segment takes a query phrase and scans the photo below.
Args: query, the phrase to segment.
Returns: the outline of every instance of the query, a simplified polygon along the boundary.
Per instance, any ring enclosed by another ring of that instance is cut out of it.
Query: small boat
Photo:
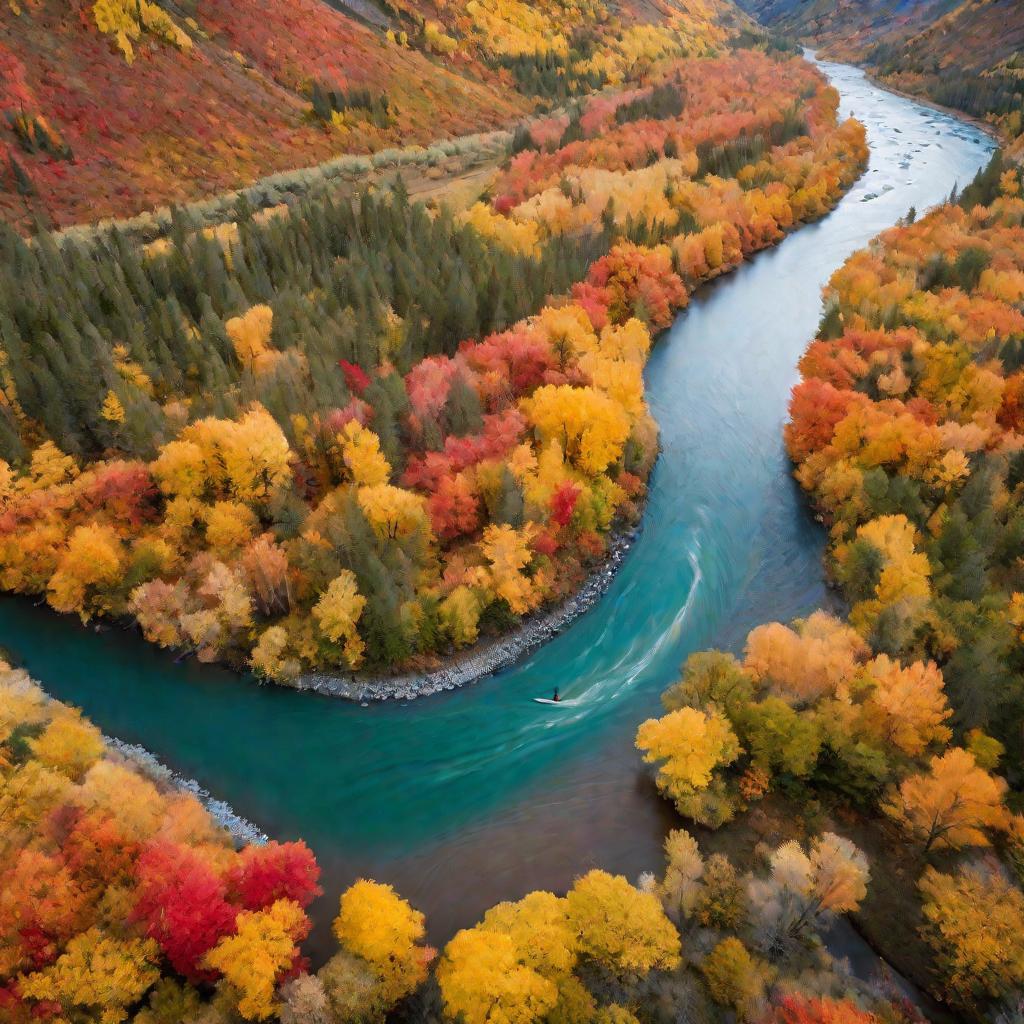
[[[572,702],[564,700],[559,700],[557,701],[549,698],[533,697],[533,701],[540,704],[561,706]]]

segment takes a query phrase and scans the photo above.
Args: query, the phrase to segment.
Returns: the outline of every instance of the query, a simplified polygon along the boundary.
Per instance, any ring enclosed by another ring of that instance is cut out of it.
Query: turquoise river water
[[[780,436],[798,359],[820,320],[822,285],[847,256],[915,206],[920,212],[970,180],[992,151],[988,137],[962,122],[874,87],[855,68],[822,64],[842,96],[842,109],[868,125],[871,168],[828,218],[805,228],[699,294],[657,345],[646,372],[650,402],[662,432],[663,452],[653,476],[643,531],[606,597],[560,636],[513,669],[460,691],[413,702],[367,706],[262,686],[217,668],[173,661],[135,636],[114,629],[98,634],[24,600],[0,601],[0,639],[53,695],[79,705],[109,734],[144,745],[172,768],[195,779],[275,838],[305,837],[323,864],[326,895],[315,908],[321,949],[338,890],[360,873],[391,882],[427,914],[436,940],[477,919],[484,907],[535,888],[564,889],[576,874],[596,864],[631,876],[661,866],[660,844],[672,817],[656,796],[631,743],[637,723],[658,709],[658,697],[688,653],[710,645],[738,647],[748,629],[763,620],[792,618],[828,601],[821,570],[823,532],[810,518],[792,479]],[[556,685],[572,705],[550,709],[530,701]]]

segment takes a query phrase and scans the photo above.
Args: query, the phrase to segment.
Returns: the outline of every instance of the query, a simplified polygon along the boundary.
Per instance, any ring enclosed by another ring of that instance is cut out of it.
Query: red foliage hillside
[[[518,0],[436,4],[431,0],[409,0],[393,5],[377,0],[200,0],[4,0],[0,10],[0,218],[30,230],[38,219],[49,228],[133,214],[157,206],[233,191],[275,172],[307,167],[341,155],[433,142],[511,125],[539,106],[554,107],[579,94],[645,77],[654,61],[719,46],[747,19],[727,0],[639,0],[613,9],[596,0],[550,0],[530,6]]]
[[[60,225],[134,213],[162,202],[183,200],[239,187],[269,173],[321,161],[344,152],[338,134],[309,118],[309,100],[299,92],[309,80],[322,76],[338,87],[363,86],[390,93],[405,140],[410,143],[484,130],[505,123],[528,108],[525,100],[510,90],[499,91],[446,69],[415,50],[390,46],[384,38],[316,0],[210,0],[202,5],[201,25],[210,38],[197,37],[188,53],[145,37],[135,45],[135,60],[130,67],[107,35],[99,33],[86,6],[77,10],[63,0],[44,0],[18,15],[4,3],[0,11],[0,193],[0,217],[11,222],[24,218],[27,207],[39,210]],[[3,115],[43,116],[72,152],[70,161],[46,152],[26,153]],[[20,195],[11,157],[30,179],[37,197]]]

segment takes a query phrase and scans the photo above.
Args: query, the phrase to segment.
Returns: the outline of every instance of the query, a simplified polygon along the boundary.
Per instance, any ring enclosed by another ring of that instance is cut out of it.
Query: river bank
[[[607,554],[579,589],[552,608],[527,617],[510,633],[486,639],[463,651],[455,652],[437,669],[391,675],[309,673],[299,676],[294,688],[359,702],[396,700],[405,701],[456,689],[482,680],[512,666],[555,637],[594,606],[608,591],[642,528],[642,519],[638,524],[625,527],[612,535]]]
[[[154,754],[142,746],[104,735],[103,740],[111,754],[117,759],[124,761],[163,792],[174,791],[194,796],[215,821],[231,836],[236,848],[248,845],[261,845],[269,842],[269,837],[256,825],[240,815],[226,802],[215,797],[194,779],[183,776],[162,763]]]

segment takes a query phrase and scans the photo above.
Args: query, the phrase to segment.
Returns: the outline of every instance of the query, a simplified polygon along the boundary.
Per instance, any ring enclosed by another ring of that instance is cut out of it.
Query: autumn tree
[[[94,927],[74,937],[59,958],[51,966],[19,979],[18,988],[22,998],[34,1000],[42,1004],[57,1004],[70,1019],[83,1011],[95,1014],[102,1020],[123,1020],[128,1007],[138,1002],[160,975],[157,959],[157,944],[151,940],[121,939],[104,933],[100,928]]]
[[[884,654],[875,658],[865,666],[865,674],[873,686],[868,701],[868,714],[880,718],[879,727],[884,740],[909,756],[919,756],[929,745],[947,742],[952,733],[945,723],[952,713],[947,705],[942,674],[933,662],[915,662],[905,668]]]
[[[519,902],[503,902],[489,909],[479,926],[483,930],[506,935],[512,940],[526,965],[543,976],[554,979],[569,974],[577,963],[579,936],[570,919],[568,901],[547,892],[531,892]]]
[[[824,612],[818,611],[805,620],[795,623],[792,629],[776,622],[757,627],[748,636],[744,668],[775,695],[797,706],[811,702],[822,696],[840,692],[856,674],[867,650],[863,640],[853,629]]]
[[[398,896],[390,886],[360,879],[342,894],[339,913],[334,922],[333,930],[343,950],[367,963],[376,979],[374,1000],[383,1012],[417,987],[426,978],[427,966],[434,953],[423,942],[425,931],[423,915]]]
[[[226,900],[226,884],[210,864],[196,851],[182,845],[156,840],[143,849],[138,861],[135,904],[132,916],[144,926],[146,934],[157,941],[175,970],[187,978],[198,980],[211,977],[203,967],[204,957],[222,938],[233,931],[238,910]]]
[[[332,643],[343,643],[344,654],[349,666],[355,668],[360,664],[365,646],[357,631],[358,623],[366,604],[366,598],[359,593],[355,575],[350,570],[342,570],[341,574],[332,580],[311,611],[322,632]]]
[[[637,890],[621,876],[615,876],[595,869],[578,879],[566,897],[569,920],[577,935],[580,953],[618,977],[643,976],[653,969],[670,969],[680,962],[679,936],[653,894]]]
[[[671,918],[678,921],[679,915],[688,916],[693,910],[701,894],[700,880],[704,870],[704,861],[696,840],[683,829],[671,830],[664,842],[666,867],[664,875],[656,890]]]
[[[320,870],[312,853],[303,841],[281,843],[272,840],[266,843],[243,847],[225,875],[230,896],[248,910],[262,909],[281,899],[289,899],[305,909],[322,891],[318,883]]]
[[[856,1004],[849,1000],[840,1000],[824,997],[813,997],[795,993],[782,997],[771,1009],[763,1024],[878,1024],[879,1018],[872,1012],[860,1009]]]
[[[866,894],[869,873],[866,857],[851,841],[827,831],[813,840],[807,853],[794,840],[783,844],[772,855],[770,877],[752,879],[748,886],[752,908],[759,921],[757,930],[759,944],[773,956],[782,951],[788,942],[821,925],[833,915],[856,910]]]
[[[475,928],[458,932],[445,948],[437,969],[437,978],[446,1011],[452,1018],[461,1017],[468,1024],[530,1024],[543,1018],[558,1002],[558,989],[552,982],[524,963],[514,941],[507,935]]]
[[[675,802],[681,813],[713,827],[729,820],[733,812],[721,780],[714,778],[715,770],[734,762],[741,752],[738,740],[728,720],[713,708],[706,712],[683,706],[661,718],[647,720],[638,729],[636,743],[646,762],[659,764],[657,782],[660,790]]]
[[[970,1006],[989,998],[997,998],[1019,990],[1024,986],[1024,895],[995,866],[963,866],[950,875],[927,868],[919,883],[923,904],[922,934],[932,949],[949,994],[959,1003]]]
[[[48,601],[57,611],[76,611],[85,622],[95,613],[115,610],[107,596],[107,590],[119,581],[123,566],[124,554],[120,539],[112,528],[95,522],[75,528],[68,540],[67,545],[48,584]]]
[[[557,441],[569,459],[584,472],[593,475],[605,472],[609,465],[619,460],[630,431],[629,420],[620,405],[603,392],[591,387],[576,387],[569,385],[545,385],[522,403],[523,411],[537,432],[542,443]]]
[[[44,766],[61,772],[74,781],[80,781],[86,772],[102,755],[105,748],[100,731],[76,711],[63,709],[57,711],[38,737],[30,741],[32,755]]]
[[[353,482],[359,486],[373,487],[388,483],[391,473],[391,467],[381,451],[379,437],[364,427],[356,420],[352,419],[345,425],[339,437],[342,447],[343,460],[352,477]]]
[[[956,747],[930,759],[928,771],[912,775],[905,779],[882,805],[882,810],[910,835],[921,843],[925,855],[934,847],[957,849],[967,845],[986,846],[989,841],[982,829],[1003,827],[1008,818],[1003,802],[1007,786],[1001,778],[991,775],[976,765],[973,755],[964,749]]]
[[[730,936],[720,941],[700,964],[700,970],[715,1001],[735,1009],[741,1019],[751,1019],[764,995],[766,984],[770,977],[767,966],[753,957],[738,938]]]
[[[222,937],[202,961],[203,966],[222,975],[237,997],[239,1011],[246,1020],[265,1020],[277,1012],[276,988],[282,975],[292,968],[299,955],[297,943],[308,935],[309,922],[301,907],[291,899],[280,899],[264,910],[240,912],[237,917],[235,933]]]

